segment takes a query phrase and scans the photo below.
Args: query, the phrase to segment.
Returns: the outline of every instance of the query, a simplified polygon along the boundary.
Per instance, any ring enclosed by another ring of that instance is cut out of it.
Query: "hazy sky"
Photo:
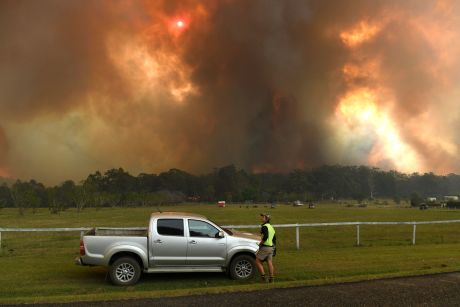
[[[74,0],[1,0],[0,8],[0,176],[26,179],[33,178],[52,185],[67,179],[80,180],[96,170],[122,167],[136,175],[140,172],[156,173],[175,167],[197,174],[210,172],[214,168],[232,163],[249,171],[282,171],[325,164],[362,164],[408,172],[432,171],[439,174],[460,171],[459,152],[460,48],[460,1],[400,0],[345,1],[243,0],[86,1]]]

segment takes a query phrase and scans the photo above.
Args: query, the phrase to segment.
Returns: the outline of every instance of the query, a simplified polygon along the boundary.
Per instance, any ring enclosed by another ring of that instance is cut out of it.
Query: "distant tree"
[[[63,205],[60,201],[58,194],[59,194],[58,187],[55,186],[47,189],[48,198],[49,200],[48,207],[51,214],[59,214],[63,209]]]
[[[438,194],[437,192],[439,189],[439,181],[440,183],[439,177],[430,172],[431,173],[426,173],[421,176],[419,180],[419,189],[425,193],[422,194],[426,197],[431,196]]]
[[[423,198],[418,194],[414,192],[414,193],[411,194],[410,198],[410,202],[411,206],[418,206],[423,202]]]
[[[289,173],[287,187],[288,192],[303,193],[311,189],[311,184],[309,178],[309,174],[306,172],[302,170],[296,169]]]
[[[215,195],[215,190],[214,185],[210,184],[208,184],[204,189],[204,190],[201,197],[204,200],[211,201],[215,200],[216,196]]]
[[[36,182],[37,181],[32,180],[29,182],[24,182],[17,180],[13,185],[11,189],[11,194],[14,204],[18,209],[20,215],[24,215],[27,208],[32,208],[34,214],[37,208],[46,200],[46,191],[43,185]]]
[[[74,207],[76,203],[76,187],[75,183],[71,180],[66,180],[68,181],[63,182],[58,188],[59,195],[58,195],[64,207],[64,209],[72,207]]]
[[[272,195],[280,195],[278,196],[286,195],[290,189],[286,183],[288,180],[288,175],[284,174],[261,173],[257,174],[252,174],[251,185],[256,192],[256,197],[255,201],[262,202],[270,200]]]
[[[11,193],[10,189],[6,183],[3,183],[0,187],[0,208],[7,207],[12,207],[14,204]]]
[[[171,169],[167,172],[159,173],[159,177],[161,184],[162,190],[181,192],[186,195],[189,196],[195,195],[200,186],[193,175],[178,169]]]
[[[74,196],[75,206],[77,210],[77,212],[81,212],[88,204],[90,200],[89,199],[89,193],[87,185],[86,186],[84,182],[80,185],[76,185],[75,188]]]
[[[342,190],[341,186],[344,182],[343,171],[340,167],[336,165],[337,166],[323,166],[312,170],[312,180],[317,199],[328,199],[340,197],[342,193],[338,193],[336,192]]]
[[[157,175],[153,174],[150,174],[142,173],[138,175],[137,180],[137,190],[141,192],[153,192],[157,191],[161,189],[161,180]]]
[[[249,188],[245,188],[242,192],[242,200],[245,201],[252,201],[256,199],[256,190],[252,188],[248,187]]]
[[[239,194],[238,183],[238,177],[236,168],[234,165],[230,165],[217,169],[215,173],[215,191],[216,195],[219,199],[226,200],[232,200],[233,196],[237,196]]]
[[[202,175],[193,175],[181,170],[173,168],[158,175],[142,173],[135,177],[121,168],[109,169],[102,174],[98,171],[91,174],[78,185],[69,180],[55,187],[47,188],[42,184],[33,180],[27,182],[18,180],[11,187],[4,185],[0,186],[0,206],[16,206],[22,215],[29,208],[35,210],[40,207],[50,207],[51,211],[59,212],[73,206],[79,211],[86,207],[121,206],[144,206],[156,204],[174,203],[184,201],[208,201],[225,200],[235,202],[243,202],[247,201],[262,202],[301,200],[302,201],[340,199],[355,199],[359,201],[373,197],[393,199],[397,204],[399,199],[411,200],[415,203],[428,196],[460,195],[460,176],[455,174],[444,176],[437,176],[433,173],[417,174],[406,174],[395,171],[386,171],[366,166],[353,166],[325,165],[311,169],[295,169],[288,173],[250,173],[231,164]]]
[[[82,186],[83,187],[82,196],[87,197],[85,202],[87,205],[99,208],[101,207],[103,202],[104,184],[102,175],[98,170],[93,174],[91,174],[83,181]]]
[[[460,175],[452,174],[448,174],[445,178],[445,182],[443,191],[439,194],[446,195],[455,195],[460,194]]]
[[[118,169],[111,169],[106,171],[102,179],[103,181],[105,190],[109,193],[116,197],[115,201],[116,201],[115,205],[120,206],[124,206],[128,193],[136,189],[136,179],[127,172],[120,168]]]

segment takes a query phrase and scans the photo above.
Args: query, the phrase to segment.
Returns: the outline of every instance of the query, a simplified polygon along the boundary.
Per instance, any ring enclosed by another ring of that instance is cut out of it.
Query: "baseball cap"
[[[271,216],[269,214],[265,213],[259,213],[261,214],[259,215],[264,217],[268,220],[270,220]]]

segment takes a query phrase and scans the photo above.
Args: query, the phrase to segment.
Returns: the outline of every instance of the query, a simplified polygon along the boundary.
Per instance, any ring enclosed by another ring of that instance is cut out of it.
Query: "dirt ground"
[[[319,286],[311,286],[291,288],[275,288],[267,286],[271,289],[248,292],[239,292],[190,296],[153,298],[129,300],[86,302],[78,302],[63,304],[39,304],[34,306],[63,306],[67,307],[88,306],[159,306],[163,307],[172,306],[270,306],[407,306],[460,306],[460,272],[410,277],[406,277],[338,284]]]

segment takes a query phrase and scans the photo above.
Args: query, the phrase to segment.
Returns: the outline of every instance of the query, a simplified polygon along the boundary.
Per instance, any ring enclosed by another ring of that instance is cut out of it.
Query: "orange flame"
[[[343,43],[347,46],[351,48],[359,46],[359,45],[372,39],[380,31],[381,27],[375,24],[371,24],[366,21],[361,21],[356,25],[349,31],[345,31],[340,33],[340,37]]]
[[[338,108],[339,112],[339,116],[342,116],[346,121],[350,123],[356,120],[361,122],[372,121],[376,119],[377,115],[377,107],[376,107],[374,94],[368,89],[362,89],[355,92],[350,93],[343,98],[340,102]]]
[[[384,28],[389,19],[382,15],[378,22],[371,22],[367,20],[363,20],[354,25],[350,30],[339,32],[339,37],[345,46],[352,50],[350,61],[342,67],[342,76],[347,85],[348,89],[339,100],[336,110],[335,122],[340,126],[341,138],[345,143],[353,144],[368,143],[367,159],[369,164],[378,166],[393,167],[401,171],[409,171],[420,170],[421,162],[416,151],[405,142],[396,123],[392,118],[391,108],[395,103],[392,90],[386,87],[382,75],[381,61],[378,55],[363,57],[358,48],[363,44],[375,39]]]
[[[383,111],[379,106],[377,91],[366,88],[360,88],[349,92],[340,100],[335,115],[343,127],[345,127],[345,134],[351,137],[358,135],[373,139],[373,145],[368,157],[368,162],[372,165],[379,165],[387,161],[391,161],[394,166],[399,170],[406,171],[412,171],[419,168],[419,160],[415,151],[410,148],[402,139],[394,123],[387,112]]]

